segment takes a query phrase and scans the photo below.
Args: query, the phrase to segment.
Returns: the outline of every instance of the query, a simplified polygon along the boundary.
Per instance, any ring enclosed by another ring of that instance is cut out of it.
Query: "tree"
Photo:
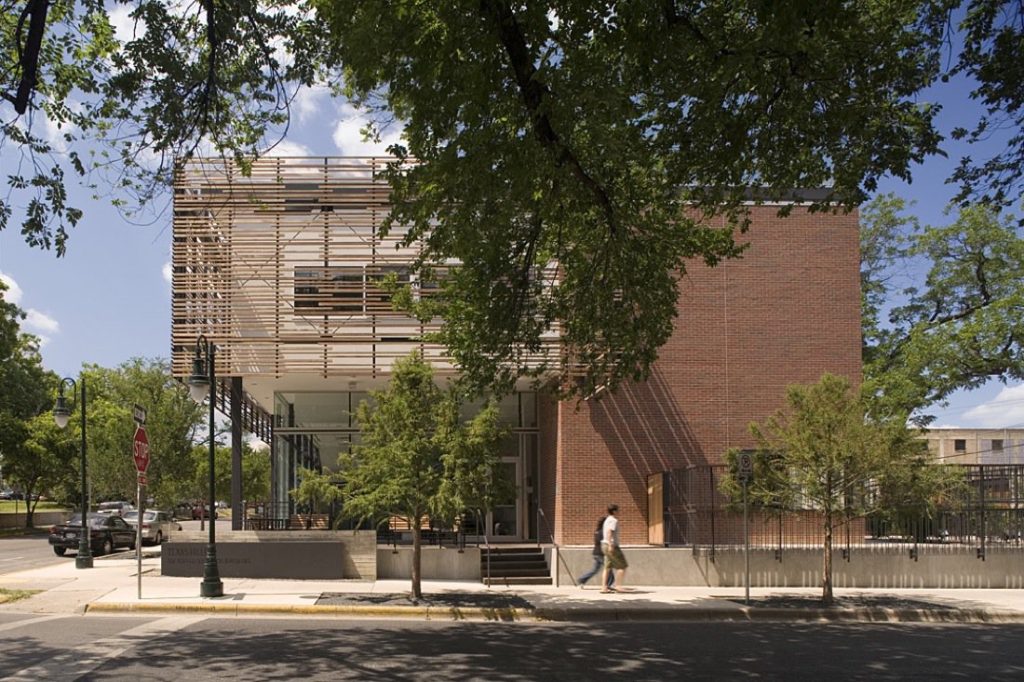
[[[351,454],[341,456],[339,476],[344,481],[343,513],[352,518],[377,520],[382,516],[400,516],[408,521],[413,534],[412,597],[421,599],[421,527],[428,518],[450,518],[454,510],[461,511],[473,503],[486,501],[498,486],[499,465],[498,444],[502,432],[497,427],[497,406],[492,402],[467,424],[460,423],[457,395],[453,389],[443,390],[435,383],[432,368],[417,352],[395,363],[391,381],[385,390],[370,393],[374,403],[362,402],[357,413],[361,431],[361,442]]]
[[[173,172],[173,161],[203,148],[234,156],[243,167],[270,147],[297,85],[344,84],[346,94],[375,117],[370,136],[395,119],[404,126],[404,143],[393,148],[397,161],[389,170],[394,210],[384,229],[407,228],[407,240],[424,243],[423,275],[457,261],[434,302],[445,322],[440,336],[466,376],[480,385],[505,385],[519,373],[556,371],[566,391],[586,395],[627,378],[644,378],[673,327],[680,279],[694,260],[712,265],[738,254],[746,200],[784,197],[795,187],[830,187],[829,208],[856,206],[886,173],[906,177],[912,164],[938,149],[933,106],[917,102],[917,93],[938,77],[943,22],[916,0],[878,2],[690,3],[597,1],[438,3],[356,1],[171,3],[85,0],[51,5],[32,110],[61,125],[68,156],[52,155],[54,143],[15,120],[2,129],[5,138],[32,157],[25,173],[10,176],[13,190],[33,196],[21,226],[29,242],[62,252],[80,212],[67,206],[64,175],[108,172],[117,190],[148,205]],[[12,3],[0,16],[0,33],[13,60],[20,8]],[[129,7],[136,35],[122,44],[115,35],[109,13]],[[566,355],[546,342],[560,335]]]
[[[269,497],[270,487],[270,458],[266,450],[255,450],[246,442],[242,443],[242,496],[245,501],[265,500]],[[209,496],[209,451],[208,442],[192,448],[190,459],[190,474],[179,489],[181,496],[175,499],[199,499],[206,500]],[[232,447],[223,445],[215,445],[215,500],[234,500],[231,493],[232,473]]]
[[[54,422],[50,413],[57,380],[55,375],[43,368],[36,337],[20,332],[20,321],[25,315],[18,307],[6,300],[7,286],[0,280],[0,451],[2,455],[5,479],[15,483],[27,497],[26,525],[31,526],[36,500],[32,499],[34,493],[51,492],[51,487],[59,487],[64,471],[60,464],[64,451],[60,446],[61,440],[47,430],[44,421]]]
[[[1024,378],[1024,332],[1020,312],[1024,307],[1024,238],[1015,218],[981,205],[963,208],[950,225],[922,227],[904,214],[905,206],[898,198],[889,196],[877,198],[863,213],[862,246],[862,288],[864,296],[864,369],[867,389],[872,397],[873,411],[911,415],[920,423],[931,421],[924,409],[942,401],[955,390],[974,388],[993,378],[1007,380]],[[899,272],[902,282],[892,276]]]
[[[5,449],[5,475],[15,482],[25,495],[26,514],[25,528],[34,527],[34,512],[38,502],[37,494],[57,490],[77,489],[77,475],[80,453],[78,442],[57,426],[51,413],[46,411],[25,422],[21,441],[11,449]]]
[[[900,420],[880,420],[867,417],[861,394],[845,379],[826,373],[816,385],[791,385],[787,391],[787,408],[750,427],[757,444],[754,455],[755,475],[748,492],[751,500],[757,504],[783,510],[810,508],[821,514],[823,537],[822,602],[829,605],[833,601],[832,564],[833,529],[844,519],[869,513],[878,508],[881,501],[897,499],[908,505],[913,497],[923,506],[943,489],[949,479],[942,468],[927,466],[926,444]],[[734,478],[726,478],[725,491],[737,498],[739,485]],[[734,466],[738,451],[732,451],[726,457]],[[875,490],[887,491],[886,495],[873,494]]]
[[[147,433],[150,444],[151,459],[147,475],[149,482],[147,490],[159,506],[169,507],[188,497],[195,470],[191,454],[206,413],[205,408],[189,399],[187,387],[172,377],[167,361],[134,358],[113,369],[88,364],[83,372],[87,386],[88,397],[87,418],[90,479],[94,498],[133,499],[136,488],[136,472],[131,456],[131,445],[135,426],[132,416],[132,405],[139,404],[147,410]]]
[[[322,505],[331,504],[343,498],[343,492],[336,479],[333,475],[321,471],[300,467],[298,471],[299,483],[298,487],[289,491],[296,503],[307,507],[310,515],[320,513]]]
[[[996,210],[1018,204],[1024,182],[1024,68],[1024,5],[1018,0],[972,0],[962,3],[936,3],[941,9],[950,5],[961,7],[962,15],[958,28],[963,37],[963,47],[949,76],[967,75],[977,82],[970,97],[982,103],[986,111],[976,123],[957,126],[951,135],[956,139],[965,139],[972,143],[985,142],[994,135],[1005,135],[1006,139],[999,151],[986,158],[979,159],[969,156],[963,157],[952,178],[961,185],[957,199],[963,206],[972,201],[991,206]]]

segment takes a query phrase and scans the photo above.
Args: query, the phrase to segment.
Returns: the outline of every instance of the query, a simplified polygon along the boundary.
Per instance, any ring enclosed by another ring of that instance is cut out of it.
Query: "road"
[[[48,543],[47,534],[37,535],[0,537],[0,575],[7,574],[56,563],[67,561],[68,558],[56,557]]]
[[[441,680],[623,679],[627,680],[760,679],[1020,679],[1024,674],[1024,626],[903,624],[635,623],[548,624],[263,618],[217,618],[200,615],[136,616],[37,616],[0,612],[0,679],[181,680],[184,672],[188,679]]]

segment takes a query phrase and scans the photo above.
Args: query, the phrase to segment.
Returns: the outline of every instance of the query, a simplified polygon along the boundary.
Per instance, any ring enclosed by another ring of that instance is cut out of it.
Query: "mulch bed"
[[[954,610],[958,607],[929,601],[891,596],[883,596],[861,595],[836,597],[832,605],[828,606],[823,605],[820,598],[791,595],[772,596],[751,598],[749,606],[753,608],[831,609],[837,610],[846,609],[907,609]],[[745,605],[743,598],[732,598],[728,600]]]
[[[468,607],[501,609],[508,608],[532,608],[532,604],[521,597],[510,595],[479,593],[449,593],[425,594],[421,600],[415,600],[408,594],[323,593],[316,601],[316,605],[369,606],[409,606],[451,608],[464,608]]]

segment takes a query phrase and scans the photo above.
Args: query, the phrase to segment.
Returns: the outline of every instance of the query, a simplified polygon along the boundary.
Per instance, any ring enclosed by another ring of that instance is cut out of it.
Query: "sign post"
[[[745,577],[744,581],[745,589],[745,604],[749,606],[750,598],[750,576],[749,553],[748,510],[748,485],[753,476],[753,459],[750,453],[739,453],[737,460],[737,477],[742,486],[743,518],[744,553]]]
[[[137,576],[137,598],[141,600],[142,596],[142,528],[144,520],[145,506],[145,489],[147,481],[145,476],[150,460],[149,443],[147,434],[143,425],[146,415],[144,410],[136,404],[134,414],[137,426],[133,439],[133,458],[137,472],[137,517],[136,540]]]

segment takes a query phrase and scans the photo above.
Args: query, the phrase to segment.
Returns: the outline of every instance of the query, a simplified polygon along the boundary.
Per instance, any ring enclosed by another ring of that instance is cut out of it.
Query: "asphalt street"
[[[194,614],[164,616],[44,616],[0,612],[0,679],[179,680],[187,673],[188,679],[311,680],[510,680],[835,679],[1020,679],[1024,672],[1023,625],[977,625],[769,623],[654,623],[522,624],[284,618],[217,618]]]
[[[68,559],[55,556],[44,533],[39,535],[0,537],[0,575],[63,562]]]

